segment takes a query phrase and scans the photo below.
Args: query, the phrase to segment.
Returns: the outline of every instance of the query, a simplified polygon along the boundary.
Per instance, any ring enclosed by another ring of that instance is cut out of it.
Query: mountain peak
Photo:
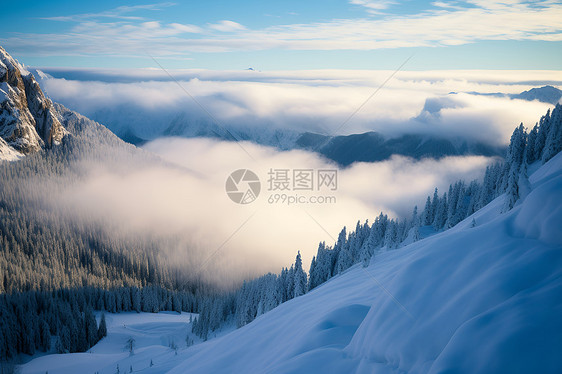
[[[548,103],[555,105],[561,101],[562,95],[562,90],[552,86],[549,85],[537,88],[533,88],[529,90],[513,96],[513,98],[516,98],[530,101],[537,100],[541,102]]]
[[[3,145],[4,151],[12,153],[29,154],[34,153],[44,148],[49,148],[61,142],[63,137],[68,133],[60,123],[52,103],[43,93],[33,75],[28,71],[0,46],[0,137],[4,140]]]

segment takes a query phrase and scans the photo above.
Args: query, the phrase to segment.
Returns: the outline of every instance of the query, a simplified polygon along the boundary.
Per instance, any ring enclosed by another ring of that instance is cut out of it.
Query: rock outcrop
[[[0,136],[4,141],[3,148],[5,153],[14,153],[29,154],[34,153],[44,148],[49,148],[60,143],[64,136],[68,133],[58,120],[56,111],[51,101],[43,93],[33,75],[29,72],[7,53],[4,49],[0,46]],[[7,150],[6,145],[11,148]]]

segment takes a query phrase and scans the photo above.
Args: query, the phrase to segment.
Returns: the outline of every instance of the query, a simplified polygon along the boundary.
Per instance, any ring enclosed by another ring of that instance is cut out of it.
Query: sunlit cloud
[[[350,4],[357,5],[365,7],[368,12],[374,14],[380,14],[382,10],[388,9],[391,5],[396,4],[396,2],[391,0],[349,0]]]
[[[85,13],[66,16],[42,17],[40,19],[48,20],[66,22],[78,22],[90,19],[110,18],[133,21],[134,20],[142,20],[146,18],[136,16],[126,15],[141,10],[159,10],[176,5],[171,2],[162,2],[162,3],[138,5],[128,5],[120,6],[110,10],[96,13]]]
[[[222,20],[215,24],[209,24],[208,27],[215,30],[222,32],[233,32],[237,31],[246,30],[246,27],[236,22],[227,20]]]
[[[79,165],[82,177],[72,183],[51,184],[37,179],[34,196],[49,196],[48,203],[70,219],[103,224],[103,229],[114,238],[129,236],[156,239],[163,254],[188,274],[200,273],[208,281],[222,285],[229,285],[242,279],[289,266],[298,250],[302,251],[304,264],[308,265],[322,239],[331,245],[343,225],[353,229],[357,221],[373,220],[382,210],[392,217],[409,216],[414,205],[424,203],[426,195],[432,193],[434,187],[444,190],[452,182],[460,178],[470,179],[482,177],[484,166],[494,160],[481,157],[456,157],[437,160],[416,161],[399,157],[380,163],[362,164],[339,170],[337,188],[311,191],[278,191],[269,189],[268,179],[271,169],[338,169],[334,165],[312,153],[301,151],[280,152],[274,149],[245,142],[239,144],[203,139],[162,138],[146,145],[144,149],[158,154],[170,164],[132,163],[130,159],[102,163],[83,161]],[[251,169],[261,180],[261,192],[256,201],[246,205],[235,204],[226,194],[225,185],[228,175],[239,168]],[[272,203],[271,196],[284,193],[288,195],[335,197],[335,202],[325,204],[307,203],[300,204]]]

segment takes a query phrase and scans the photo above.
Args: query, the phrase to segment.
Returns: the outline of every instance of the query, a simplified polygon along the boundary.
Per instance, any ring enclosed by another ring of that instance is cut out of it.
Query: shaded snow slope
[[[558,373],[562,365],[562,356],[558,354],[562,346],[562,271],[561,213],[562,199],[562,155],[558,155],[537,171],[531,179],[533,189],[526,199],[507,214],[499,214],[503,196],[452,229],[397,250],[377,255],[366,270],[356,266],[304,296],[285,303],[246,326],[228,335],[188,349],[181,353],[185,358],[184,362],[173,369],[171,373],[226,373],[237,372],[270,373],[353,372],[361,373],[516,372]],[[470,228],[473,217],[477,227]]]
[[[131,366],[135,372],[152,369],[162,373],[174,365],[175,351],[169,347],[173,341],[179,348],[186,348],[186,336],[191,331],[190,318],[190,313],[161,312],[156,314],[131,312],[117,314],[106,314],[108,336],[87,352],[60,355],[54,354],[35,358],[20,368],[22,374],[44,374],[45,372],[70,374],[79,373],[115,373],[118,364],[122,373],[128,373]],[[134,354],[131,355],[126,347],[127,341],[131,337],[135,340]],[[154,364],[150,366],[151,359]]]

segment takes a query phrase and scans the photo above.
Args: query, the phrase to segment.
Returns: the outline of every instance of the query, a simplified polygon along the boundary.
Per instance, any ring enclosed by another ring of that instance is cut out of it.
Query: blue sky
[[[0,16],[0,44],[23,63],[36,66],[88,67],[156,67],[151,55],[168,68],[241,69],[252,67],[261,70],[326,69],[394,69],[410,56],[414,55],[405,70],[482,69],[533,69],[562,70],[562,3],[550,0],[470,0],[466,1],[322,0],[264,2],[255,0],[233,1],[219,0],[176,2],[141,2],[100,0],[95,2],[46,1],[17,1],[4,4]]]

